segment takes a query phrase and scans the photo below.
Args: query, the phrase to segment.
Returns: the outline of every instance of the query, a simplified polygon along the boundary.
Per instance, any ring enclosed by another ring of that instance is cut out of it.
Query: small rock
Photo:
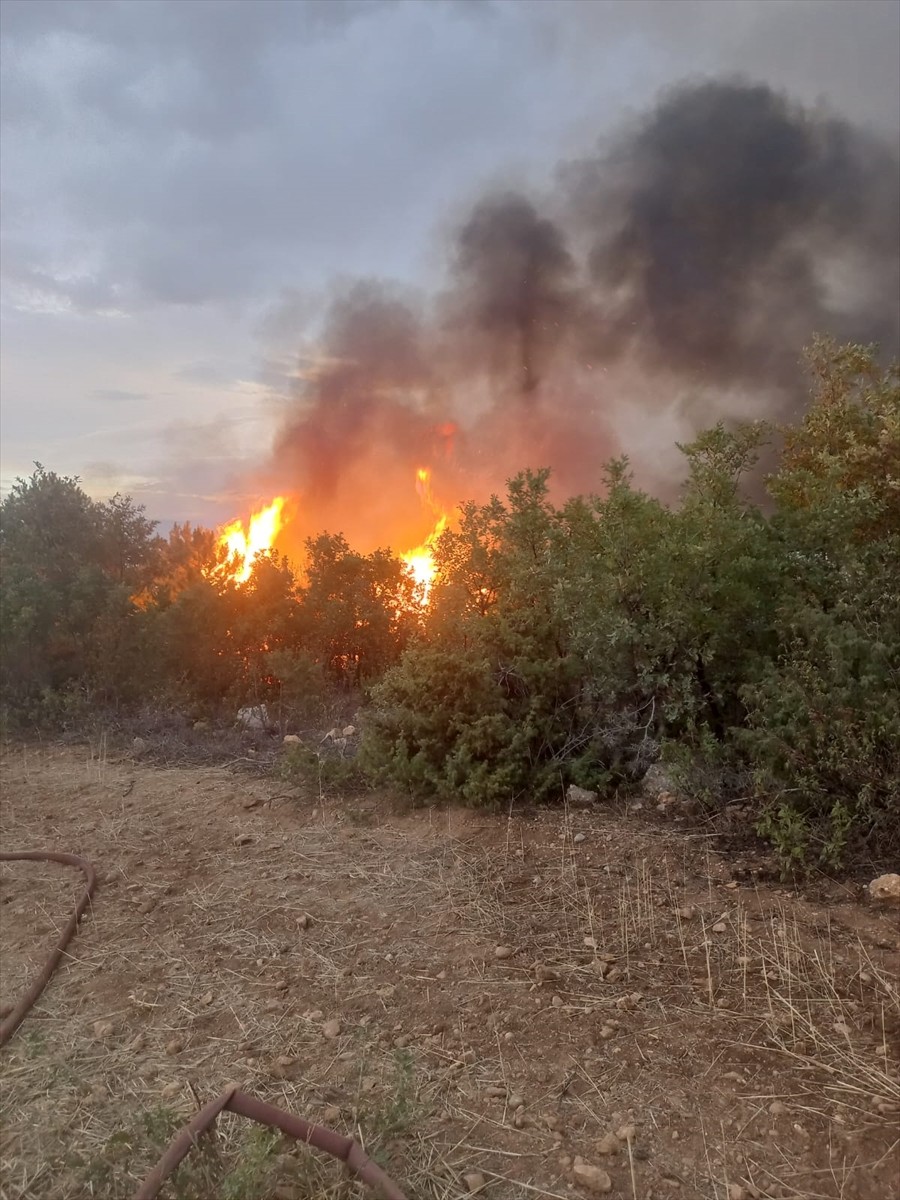
[[[210,728],[209,721],[201,719],[194,722],[193,727],[194,731],[199,732],[205,732]]]
[[[138,910],[140,914],[147,915],[152,911],[156,905],[156,898],[147,898],[140,904]]]
[[[596,804],[599,798],[597,792],[584,789],[573,784],[568,787],[566,795],[568,803],[574,807],[583,808],[589,808]]]
[[[326,1021],[322,1028],[322,1033],[325,1038],[333,1040],[340,1036],[342,1028],[341,1021],[336,1018]]]
[[[506,1088],[504,1087],[493,1085],[489,1085],[484,1088],[484,1094],[486,1097],[495,1099],[500,1098],[505,1098],[507,1094]]]
[[[604,1155],[613,1155],[619,1153],[621,1147],[618,1139],[614,1133],[606,1133],[596,1144],[596,1149],[599,1154]]]
[[[624,1124],[617,1129],[615,1135],[619,1141],[628,1142],[633,1142],[636,1136],[636,1126],[633,1124]]]
[[[747,1196],[746,1188],[736,1183],[731,1183],[728,1185],[727,1194],[728,1200],[746,1200]]]
[[[726,933],[728,928],[727,923],[723,922],[718,922],[712,926],[712,932],[721,934],[722,933]]]
[[[473,1171],[463,1175],[463,1180],[470,1195],[474,1195],[484,1190],[487,1185],[487,1181],[484,1175],[479,1172]]]
[[[562,1008],[564,1003],[562,999],[559,995],[553,995],[551,999],[551,1003],[552,1007],[557,1008]]]
[[[170,1081],[169,1083],[165,1084],[161,1090],[161,1096],[165,1099],[173,1099],[181,1090],[182,1086],[179,1081]]]
[[[555,969],[542,964],[537,964],[534,969],[535,980],[538,984],[550,981],[555,981],[559,979],[559,972]]]
[[[296,918],[297,927],[302,930],[305,930],[309,928],[311,924],[311,918],[309,914],[302,914]]]
[[[351,724],[346,726],[342,730],[342,737],[347,738],[354,736],[356,732],[356,727]]]
[[[259,805],[260,801],[259,797],[248,795],[242,800],[241,805],[243,809],[248,810],[252,809]]]
[[[523,1106],[524,1104],[524,1099],[521,1095],[515,1094],[511,1094],[508,1098],[507,1102],[509,1107],[515,1110]]]
[[[774,1116],[782,1115],[786,1113],[787,1109],[783,1102],[776,1100],[771,1103],[768,1108],[769,1113]]]
[[[146,749],[146,743],[142,737],[134,737],[132,744],[133,755],[137,756],[141,755]]]
[[[676,908],[676,915],[683,920],[692,920],[696,915],[696,908],[691,905]]]
[[[900,874],[889,873],[880,876],[870,882],[867,889],[872,899],[883,903],[900,904]]]
[[[200,1004],[207,1007],[213,1003],[214,997],[214,993],[210,991],[200,998]]]
[[[176,1037],[172,1039],[166,1044],[165,1049],[166,1054],[170,1056],[176,1056],[183,1050],[184,1046],[182,1039]]]
[[[586,835],[580,832],[575,834],[573,838],[573,844],[579,844],[583,843],[586,839]]]
[[[573,1163],[572,1172],[579,1185],[588,1191],[595,1194],[608,1193],[612,1188],[612,1183],[609,1174],[601,1168],[587,1162],[580,1156],[576,1156]]]
[[[283,745],[297,745],[301,744],[301,739],[298,735],[292,734],[288,734],[283,737]]]
[[[94,1022],[93,1029],[95,1037],[102,1040],[109,1038],[114,1033],[114,1025],[112,1021],[106,1020],[99,1020]]]
[[[332,1105],[324,1108],[321,1115],[322,1121],[328,1124],[333,1124],[340,1120],[341,1115],[341,1111],[339,1107]]]
[[[675,784],[671,769],[657,761],[651,765],[644,775],[641,784],[642,793],[651,798],[659,798],[663,795],[668,795],[675,791]]]
[[[506,945],[497,945],[494,949],[494,957],[498,960],[504,960],[513,956],[514,952],[513,947]]]

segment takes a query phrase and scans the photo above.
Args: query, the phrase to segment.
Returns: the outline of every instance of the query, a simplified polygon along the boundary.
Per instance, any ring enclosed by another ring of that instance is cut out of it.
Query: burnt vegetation
[[[359,764],[371,777],[389,780],[420,799],[506,807],[522,799],[560,802],[570,782],[611,794],[634,784],[658,757],[669,763],[681,790],[713,809],[737,799],[755,806],[757,824],[788,864],[839,864],[859,855],[878,860],[896,853],[900,795],[900,628],[895,615],[900,566],[900,383],[896,367],[882,368],[868,348],[820,341],[807,357],[812,391],[803,418],[786,425],[713,426],[683,448],[688,474],[677,503],[664,503],[636,488],[624,459],[607,463],[594,494],[551,503],[546,470],[527,471],[510,480],[505,497],[466,505],[437,545],[438,578],[427,607],[417,606],[408,574],[389,549],[360,555],[338,534],[309,540],[301,570],[274,554],[260,559],[244,587],[215,572],[215,537],[210,531],[178,526],[164,539],[128,497],[95,503],[77,482],[39,467],[2,502],[2,706],[7,732],[72,729],[166,710],[188,721],[232,721],[239,706],[266,703],[281,732],[320,733],[341,704],[362,708],[364,731]],[[746,483],[768,441],[778,448],[762,504],[749,499]]]

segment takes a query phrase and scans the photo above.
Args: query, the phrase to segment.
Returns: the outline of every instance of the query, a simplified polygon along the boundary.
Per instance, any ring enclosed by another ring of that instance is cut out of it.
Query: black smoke
[[[900,178],[896,149],[833,115],[801,108],[770,88],[734,80],[681,85],[592,156],[559,167],[554,188],[543,196],[503,190],[482,197],[459,222],[447,254],[447,275],[431,301],[409,300],[389,284],[357,284],[335,302],[325,323],[319,369],[301,383],[267,475],[277,489],[300,493],[310,513],[333,512],[338,523],[361,489],[372,497],[369,516],[389,517],[383,497],[410,486],[415,466],[433,463],[447,447],[448,421],[457,428],[454,461],[441,467],[451,499],[501,489],[506,477],[525,466],[550,465],[561,492],[596,489],[603,460],[629,446],[620,415],[651,429],[655,415],[695,428],[721,419],[795,414],[805,394],[800,352],[816,333],[878,344],[892,357],[900,344]]]
[[[896,154],[843,121],[804,111],[767,87],[711,82],[677,89],[609,157],[581,164],[565,172],[577,224],[588,233],[587,269],[603,318],[596,347],[606,356],[634,351],[664,369],[713,384],[750,383],[756,388],[790,393],[798,384],[798,350],[816,331],[831,332],[840,339],[878,341],[891,351],[897,346],[900,187]]]

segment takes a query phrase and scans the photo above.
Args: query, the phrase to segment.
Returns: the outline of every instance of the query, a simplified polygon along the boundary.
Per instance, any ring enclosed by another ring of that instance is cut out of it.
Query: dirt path
[[[847,899],[817,905],[783,891],[738,885],[705,843],[612,813],[540,813],[505,819],[456,811],[392,816],[372,804],[326,804],[223,769],[168,769],[96,757],[86,749],[17,750],[3,757],[3,849],[67,849],[95,861],[101,876],[95,905],[72,946],[72,956],[3,1054],[0,1197],[128,1197],[175,1127],[228,1082],[357,1136],[413,1197],[435,1200],[478,1193],[492,1200],[589,1195],[609,1177],[611,1196],[640,1200],[691,1197],[834,1197],[879,1200],[899,1194],[897,924]],[[362,1196],[337,1165],[240,1125],[236,1119],[167,1194],[188,1200]],[[81,883],[76,872],[30,864],[1,865],[2,1003],[10,1003],[52,942]]]

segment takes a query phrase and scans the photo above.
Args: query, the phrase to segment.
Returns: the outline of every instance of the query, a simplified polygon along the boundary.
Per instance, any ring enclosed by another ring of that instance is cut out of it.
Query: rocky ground
[[[3,756],[2,842],[4,850],[48,848],[79,852],[97,865],[102,881],[65,964],[2,1055],[2,1200],[128,1197],[177,1127],[228,1083],[356,1136],[412,1197],[433,1200],[478,1194],[490,1200],[607,1195],[635,1200],[824,1197],[872,1200],[898,1195],[900,944],[896,919],[853,889],[821,884],[803,894],[761,880],[747,862],[719,856],[704,830],[684,830],[656,813],[604,807],[519,811],[501,817],[458,810],[401,812],[388,796],[330,800],[232,767],[161,768],[95,747],[9,748]],[[363,1196],[339,1165],[229,1116],[216,1139],[194,1153],[166,1194],[187,1200]],[[1,1002],[10,1004],[52,945],[80,887],[78,874],[63,867],[4,863],[0,869]]]

